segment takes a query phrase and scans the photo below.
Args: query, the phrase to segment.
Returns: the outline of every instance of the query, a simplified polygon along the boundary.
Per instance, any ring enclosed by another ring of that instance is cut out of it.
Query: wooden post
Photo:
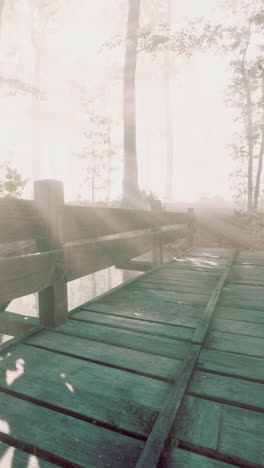
[[[194,239],[194,230],[195,232],[194,226],[195,220],[194,213],[194,209],[192,208],[188,208],[187,212],[188,216],[187,233],[188,246],[189,248],[193,247]]]
[[[161,265],[163,262],[163,255],[162,232],[162,228],[157,221],[158,221],[159,216],[158,215],[162,210],[161,200],[152,200],[151,203],[151,210],[153,214],[152,239],[152,261],[153,267]],[[156,214],[157,216],[154,215]]]
[[[63,183],[55,180],[42,180],[34,182],[34,197],[37,209],[44,222],[44,229],[36,239],[38,250],[42,252],[54,250],[61,251],[61,261],[57,268],[58,273],[55,283],[51,286],[39,292],[38,296],[39,302],[39,310],[40,324],[48,328],[54,328],[64,323],[67,319],[68,313],[67,290],[67,283],[65,280],[65,269],[63,243],[63,216],[64,196]]]

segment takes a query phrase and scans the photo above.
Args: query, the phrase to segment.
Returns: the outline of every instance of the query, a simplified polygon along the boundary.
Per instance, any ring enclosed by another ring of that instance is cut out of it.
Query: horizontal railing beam
[[[13,299],[37,292],[51,286],[56,280],[60,271],[63,266],[63,251],[51,251],[53,252],[31,254],[18,257],[4,257],[0,258],[0,304],[7,303]]]

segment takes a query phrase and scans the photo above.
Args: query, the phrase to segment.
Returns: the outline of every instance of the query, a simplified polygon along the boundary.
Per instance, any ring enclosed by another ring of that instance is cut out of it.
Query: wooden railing
[[[194,218],[192,208],[186,213],[179,213],[162,211],[160,202],[154,200],[151,211],[111,208],[72,206],[64,204],[63,183],[51,180],[44,180],[35,182],[34,201],[0,198],[0,217],[1,221],[0,240],[1,244],[17,241],[35,240],[36,244],[36,253],[10,257],[0,257],[0,310],[13,299],[33,293],[38,292],[40,323],[46,327],[57,327],[66,321],[68,316],[67,295],[67,282],[113,265],[127,265],[130,260],[152,250],[152,265],[157,266],[163,262],[163,254],[162,245],[186,236],[191,246],[194,227]]]

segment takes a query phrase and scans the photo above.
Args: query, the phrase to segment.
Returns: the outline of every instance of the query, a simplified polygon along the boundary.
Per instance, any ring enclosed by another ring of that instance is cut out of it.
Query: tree
[[[16,168],[12,168],[9,163],[6,162],[1,165],[1,172],[2,176],[0,180],[0,197],[21,197],[24,188],[28,180],[27,179],[23,179],[21,175]]]
[[[128,17],[127,24],[126,45],[124,71],[123,82],[123,114],[124,136],[124,164],[123,187],[123,205],[130,206],[136,205],[136,201],[139,193],[138,180],[137,150],[136,147],[136,87],[135,83],[136,79],[137,50],[138,44],[138,36],[140,5],[140,0],[129,0]]]

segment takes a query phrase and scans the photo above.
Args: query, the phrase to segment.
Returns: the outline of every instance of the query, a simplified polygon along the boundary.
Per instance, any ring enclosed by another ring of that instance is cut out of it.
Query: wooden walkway
[[[227,249],[194,249],[184,256],[147,273],[108,293],[75,309],[66,323],[55,330],[41,330],[8,348],[6,343],[2,346],[0,367],[0,468],[50,468],[55,466],[74,467],[151,468],[157,466],[168,468],[193,468],[264,467],[264,252],[248,251],[235,252]]]

